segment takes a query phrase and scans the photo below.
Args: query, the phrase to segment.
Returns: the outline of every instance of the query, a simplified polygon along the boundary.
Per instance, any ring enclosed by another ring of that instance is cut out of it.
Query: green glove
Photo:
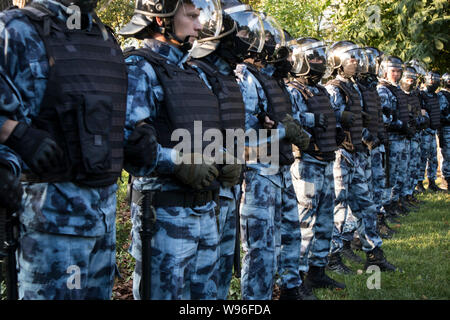
[[[341,122],[342,124],[345,128],[349,128],[352,127],[355,120],[356,116],[354,113],[347,111],[343,111],[341,118]]]
[[[196,190],[200,190],[209,186],[216,179],[219,173],[217,169],[214,164],[208,164],[204,163],[198,164],[194,164],[194,154],[189,154],[187,158],[192,160],[188,163],[182,163],[175,166],[174,171],[174,175],[183,183],[191,187]]]
[[[302,127],[291,115],[287,114],[281,122],[285,128],[286,135],[286,139],[297,146],[301,150],[305,150],[309,147],[310,138],[306,132],[304,131]]]
[[[242,169],[242,165],[240,164],[231,164],[227,165],[224,165],[222,169],[218,178],[218,180],[222,182],[222,186],[225,187],[232,187],[237,184],[238,184]]]

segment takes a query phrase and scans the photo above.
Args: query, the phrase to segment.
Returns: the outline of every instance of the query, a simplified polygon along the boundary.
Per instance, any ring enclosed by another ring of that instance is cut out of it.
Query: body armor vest
[[[438,99],[437,94],[434,93],[430,98],[427,93],[423,92],[422,96],[430,118],[430,128],[434,130],[439,129],[440,129],[441,125],[440,118],[440,107]]]
[[[421,130],[420,129],[417,125],[417,119],[421,114],[421,108],[420,99],[417,91],[415,89],[408,94],[407,93],[408,103],[408,108],[413,116],[415,121],[413,123],[416,130],[416,132]]]
[[[336,135],[336,119],[334,111],[331,106],[329,96],[325,88],[319,85],[315,86],[319,91],[318,95],[312,92],[303,84],[295,80],[288,83],[291,86],[298,90],[302,95],[306,103],[309,112],[316,114],[324,114],[327,118],[328,121],[326,131],[321,128],[305,128],[312,136],[310,144],[308,148],[305,152],[319,160],[324,161],[333,161],[335,158],[335,151],[337,150]],[[294,153],[297,157],[301,151],[296,146],[293,146]]]
[[[251,73],[254,75],[261,85],[268,101],[268,108],[267,113],[271,119],[277,122],[281,122],[287,114],[292,114],[292,104],[289,97],[289,94],[286,89],[283,82],[278,81],[272,77],[267,76],[263,74],[253,66],[249,64],[246,64]],[[279,142],[279,159],[280,165],[289,165],[295,161],[292,151],[292,144],[285,139],[281,139]],[[271,149],[271,147],[268,147],[268,154]]]
[[[353,87],[349,86],[344,82],[337,79],[333,79],[328,82],[327,85],[333,85],[339,88],[344,94],[346,98],[347,110],[345,110],[355,114],[355,120],[352,128],[345,132],[346,137],[341,145],[345,149],[350,152],[358,152],[364,150],[362,143],[362,132],[363,126],[361,109],[360,98],[358,93]]]
[[[408,98],[407,94],[404,93],[402,89],[398,87],[393,85],[389,82],[381,80],[380,83],[382,85],[389,89],[394,96],[396,97],[397,101],[397,111],[394,113],[393,118],[394,121],[399,120],[403,123],[408,123],[410,119],[408,107]]]
[[[370,120],[364,121],[363,119],[363,126],[369,130],[372,135],[377,136],[383,130],[384,125],[382,117],[381,102],[377,91],[375,87],[367,87],[359,83],[359,87],[361,91],[363,98],[365,112],[369,114]]]
[[[21,10],[29,19],[38,32],[44,43],[50,66],[48,83],[41,105],[40,114],[31,122],[34,127],[48,131],[65,153],[65,168],[42,177],[42,181],[55,182],[69,181],[91,187],[101,187],[116,183],[123,167],[123,138],[126,109],[127,85],[127,73],[121,49],[111,32],[107,31],[98,19],[97,23],[93,23],[91,31],[79,30],[69,30],[64,22],[58,19],[54,14],[38,4],[33,4]],[[108,35],[107,40],[102,36]]]
[[[167,63],[165,58],[158,54],[147,48],[135,49],[125,52],[126,57],[134,55],[141,56],[147,60],[152,65],[163,88],[164,96],[165,108],[162,108],[153,124],[156,130],[159,143],[164,147],[173,148],[179,141],[171,141],[171,134],[176,129],[184,129],[188,130],[191,136],[191,153],[196,145],[194,137],[194,133],[201,134],[202,147],[202,151],[210,142],[203,141],[203,137],[206,130],[213,129],[223,130],[220,117],[220,112],[218,100],[214,94],[199,77],[197,72],[191,68],[183,69],[174,64]],[[200,121],[202,126],[202,131],[196,132],[194,126],[194,121]]]
[[[241,129],[245,130],[245,108],[241,91],[239,86],[233,73],[229,75],[225,75],[221,73],[213,66],[203,61],[197,60],[192,60],[188,63],[198,66],[205,73],[214,93],[219,101],[220,118],[224,129]]]

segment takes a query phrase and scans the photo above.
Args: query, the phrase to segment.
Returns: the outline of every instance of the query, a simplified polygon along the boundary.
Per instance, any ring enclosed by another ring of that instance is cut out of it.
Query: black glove
[[[10,167],[6,162],[0,161],[0,208],[6,209],[8,213],[12,213],[20,210],[23,191],[19,178],[14,175]]]
[[[240,164],[229,164],[223,166],[220,173],[218,177],[218,180],[222,182],[223,187],[232,187],[237,184],[239,183],[239,181],[242,169],[242,165]]]
[[[139,167],[143,167],[148,165],[152,165],[155,161],[157,156],[157,147],[158,145],[154,128],[150,124],[146,124],[136,127],[130,135],[125,145],[124,150],[124,158],[126,162],[134,166]]]
[[[63,151],[58,146],[51,135],[47,132],[43,130],[33,128],[22,122],[19,122],[9,137],[4,143],[18,154],[27,165],[35,174],[40,176],[47,172],[59,172],[63,167]]]
[[[400,133],[402,133],[406,135],[407,137],[411,137],[414,136],[415,130],[414,128],[410,126],[408,122],[403,122],[402,126],[400,130]]]
[[[258,119],[262,127],[264,127],[265,123],[265,118],[266,116],[270,118],[273,122],[274,121],[273,129],[276,129],[278,125],[278,122],[271,117],[267,112],[260,112],[257,116]]]
[[[321,113],[319,114],[315,114],[314,117],[314,126],[317,128],[321,128],[325,131],[326,131],[328,123],[328,119],[326,115]]]
[[[194,164],[194,160],[195,154],[193,153],[187,156],[188,159],[190,159],[189,163],[182,163],[175,166],[174,171],[174,175],[183,183],[187,185],[196,190],[200,190],[210,186],[212,182],[216,179],[219,174],[219,172],[214,164],[208,164],[204,163],[198,164]]]
[[[353,125],[356,118],[356,116],[354,113],[347,111],[343,111],[341,118],[341,123],[343,127],[347,128],[351,128]]]
[[[308,134],[306,134],[301,125],[291,115],[287,114],[281,122],[285,128],[285,138],[291,143],[297,146],[301,150],[306,150],[308,147],[310,142],[310,138]]]

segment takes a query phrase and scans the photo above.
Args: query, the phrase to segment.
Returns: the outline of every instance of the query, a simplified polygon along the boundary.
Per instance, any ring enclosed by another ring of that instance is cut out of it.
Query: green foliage
[[[448,45],[449,41],[449,10],[450,6],[448,0],[424,0],[420,1],[412,0],[403,0],[399,1],[389,0],[340,0],[332,18],[334,26],[332,36],[334,40],[351,40],[366,45],[377,47],[389,54],[398,56],[405,61],[415,58],[421,60],[431,68],[437,69],[442,73],[448,71],[450,65]]]
[[[103,23],[109,26],[117,33],[124,25],[130,21],[133,14],[134,8],[134,0],[99,0],[96,11],[98,15],[101,19]],[[129,44],[131,40],[126,40],[121,36],[117,34],[117,39],[121,45]]]

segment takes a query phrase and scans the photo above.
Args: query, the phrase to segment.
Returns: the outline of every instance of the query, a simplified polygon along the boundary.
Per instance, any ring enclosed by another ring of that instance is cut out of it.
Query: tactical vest
[[[60,172],[47,175],[41,179],[48,182],[71,181],[78,184],[91,187],[101,187],[116,183],[123,167],[123,140],[127,93],[127,73],[122,52],[112,33],[105,28],[96,16],[91,30],[69,30],[64,22],[59,20],[56,16],[41,5],[35,3],[20,10],[29,20],[38,32],[45,46],[50,68],[47,86],[41,105],[40,114],[31,122],[34,127],[48,131],[65,153],[65,167]]]
[[[135,55],[143,57],[152,65],[163,88],[165,108],[162,107],[153,124],[157,133],[158,142],[164,147],[172,148],[180,142],[178,141],[172,141],[171,136],[174,130],[179,129],[185,129],[190,133],[191,139],[191,150],[194,151],[194,147],[198,143],[198,139],[201,139],[201,152],[210,142],[203,141],[203,137],[206,130],[213,129],[223,130],[220,117],[220,112],[218,100],[215,95],[200,78],[197,72],[191,68],[187,67],[183,69],[174,64],[167,63],[167,59],[148,48],[142,48],[135,50],[133,47],[132,50],[126,50],[125,57]],[[195,130],[195,120],[201,125],[202,131]],[[201,133],[201,137],[196,137],[194,133],[199,134]]]
[[[404,93],[402,89],[398,87],[393,85],[389,82],[382,80],[379,83],[389,89],[394,96],[396,97],[397,101],[397,109],[395,113],[394,114],[393,119],[394,121],[399,120],[403,123],[408,123],[410,119],[409,115],[408,104],[408,98],[407,94]]]
[[[408,108],[413,116],[415,120],[413,123],[417,133],[420,129],[417,125],[417,119],[421,114],[421,108],[420,99],[417,91],[415,90],[407,94],[408,102]]]
[[[369,115],[370,119],[366,121],[363,120],[363,126],[369,130],[372,135],[378,136],[384,126],[382,118],[381,102],[377,91],[375,87],[369,87],[359,84],[359,87],[363,97],[365,112]]]
[[[422,96],[430,118],[430,128],[434,130],[439,129],[440,129],[441,125],[440,118],[440,107],[437,94],[434,93],[430,98],[427,93],[423,92]]]
[[[266,96],[268,102],[267,113],[272,120],[279,122],[288,114],[292,114],[292,104],[289,97],[289,93],[287,91],[283,82],[278,81],[272,77],[267,76],[259,71],[253,65],[245,63],[250,71],[260,83]],[[289,165],[295,161],[292,151],[292,144],[285,139],[281,139],[279,142],[279,159],[280,165]],[[268,154],[271,149],[268,145]]]
[[[335,150],[337,150],[336,135],[336,119],[334,111],[331,106],[329,96],[326,90],[323,86],[317,85],[316,87],[319,91],[318,95],[312,92],[303,84],[295,80],[289,82],[288,85],[298,90],[302,95],[308,108],[308,111],[314,114],[324,114],[327,118],[327,127],[325,131],[321,128],[305,128],[312,136],[310,144],[308,148],[305,152],[319,160],[324,161],[333,161],[335,158]],[[295,156],[299,156],[300,150],[295,146],[293,146]]]
[[[344,131],[346,136],[342,144],[341,144],[343,148],[350,152],[359,152],[364,150],[362,143],[362,133],[363,125],[361,109],[360,98],[359,94],[353,87],[349,86],[344,82],[337,79],[333,79],[328,82],[327,85],[332,85],[338,87],[344,94],[346,98],[347,111],[351,112],[355,114],[355,120],[353,125],[348,131]]]
[[[225,75],[221,73],[213,66],[206,62],[195,59],[190,61],[188,65],[195,65],[201,69],[205,73],[214,93],[218,99],[219,103],[219,109],[221,122],[224,129],[241,129],[245,130],[245,108],[241,91],[239,86],[233,73],[229,75]]]

